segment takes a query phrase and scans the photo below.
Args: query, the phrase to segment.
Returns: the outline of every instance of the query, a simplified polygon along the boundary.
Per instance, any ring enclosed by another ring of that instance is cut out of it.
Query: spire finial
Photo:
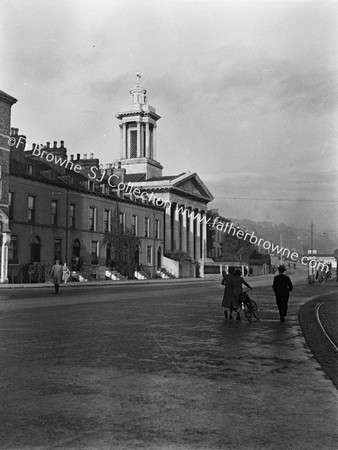
[[[141,76],[139,72],[136,73],[137,81],[137,86],[140,86],[140,80]]]

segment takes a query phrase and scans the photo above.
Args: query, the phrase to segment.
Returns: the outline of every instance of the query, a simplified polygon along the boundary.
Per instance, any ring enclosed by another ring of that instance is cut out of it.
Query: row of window
[[[143,236],[140,232],[139,227],[139,216],[132,214],[131,217],[131,225],[130,230],[133,235],[147,238],[151,237],[151,232],[150,217],[144,217],[143,227]],[[89,207],[89,231],[97,231],[97,207]],[[112,211],[106,209],[104,210],[103,225],[103,232],[112,232]],[[160,239],[160,219],[154,219],[154,239]],[[126,229],[126,213],[120,211],[119,216],[119,221],[121,228],[125,233]]]
[[[145,216],[143,226],[143,234],[140,234],[139,225],[139,217],[132,213],[131,220],[131,231],[133,235],[142,237],[150,238],[151,232],[150,218]],[[36,219],[36,199],[34,196],[28,195],[27,200],[27,219],[28,223],[35,223]],[[98,231],[97,226],[97,216],[98,212],[96,207],[89,207],[88,220],[88,227],[89,231]],[[112,211],[105,208],[103,215],[103,232],[112,232]],[[58,218],[59,214],[58,207],[58,200],[51,200],[51,225],[56,226],[58,225]],[[68,224],[69,228],[76,228],[76,204],[72,203],[69,206],[69,213]],[[14,197],[12,191],[9,194],[9,216],[10,220],[13,220]],[[154,219],[154,239],[160,239],[160,219]],[[119,222],[124,232],[126,231],[126,213],[120,212],[119,217]]]
[[[12,236],[8,251],[8,260],[9,264],[19,264],[18,255],[18,236]],[[30,241],[31,253],[30,258],[32,262],[40,262],[41,240],[36,236]],[[98,264],[100,253],[100,245],[99,241],[92,240],[90,243],[90,264]],[[54,260],[58,259],[58,260],[62,261],[62,239],[54,239]],[[152,265],[153,259],[153,246],[148,245],[146,249],[146,265]],[[75,240],[73,244],[73,255],[80,255],[80,244],[78,240]],[[106,247],[106,254],[105,256],[107,260],[111,259],[112,251],[111,244],[108,243]],[[127,247],[124,248],[124,255],[125,263],[127,260]],[[140,250],[138,246],[137,250],[138,254]]]

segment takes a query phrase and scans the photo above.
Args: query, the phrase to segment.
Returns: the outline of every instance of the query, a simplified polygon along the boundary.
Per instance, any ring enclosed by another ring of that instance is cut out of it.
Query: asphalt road
[[[252,323],[224,320],[221,307],[222,287],[219,282],[200,282],[125,285],[95,287],[89,286],[63,287],[57,297],[50,288],[12,290],[0,289],[0,449],[154,449],[158,450],[241,449],[338,449],[337,390],[314,357],[305,340],[298,321],[298,310],[311,298],[338,290],[336,283],[317,285],[297,284],[291,299],[286,324],[280,324],[271,288],[256,280],[252,296],[260,306],[260,321]]]

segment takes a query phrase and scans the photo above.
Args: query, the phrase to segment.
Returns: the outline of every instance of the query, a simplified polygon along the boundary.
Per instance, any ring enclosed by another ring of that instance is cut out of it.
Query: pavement
[[[302,306],[299,311],[299,321],[307,344],[313,354],[327,375],[338,390],[338,329],[337,325],[338,321],[338,293],[333,293],[319,296],[311,300]]]
[[[174,283],[194,283],[209,282],[213,283],[222,280],[219,275],[214,277],[209,276],[204,279],[200,278],[177,278],[161,279],[157,278],[140,280],[136,279],[128,280],[113,280],[107,279],[103,280],[93,280],[81,282],[78,281],[74,282],[67,282],[67,287],[94,286],[108,286],[141,285],[155,284]],[[52,287],[53,285],[51,280],[44,283],[18,283],[14,284],[8,283],[0,284],[0,289],[11,289],[34,288],[39,288]],[[254,285],[269,285],[273,278],[273,274],[260,275],[262,276],[245,277],[245,280],[249,283],[254,283]],[[306,275],[305,271],[295,271],[291,270],[288,273],[296,278],[294,279],[303,281],[306,279]],[[60,285],[63,287],[66,285],[62,284]]]
[[[337,315],[338,286],[335,281],[308,286],[300,272],[291,276],[295,282],[286,323],[280,324],[271,286],[272,277],[250,279],[254,289],[250,294],[260,306],[260,321],[251,323],[225,320],[220,305],[223,289],[219,281],[194,280],[118,283],[111,289],[109,283],[96,290],[97,282],[77,283],[77,289],[63,285],[59,296],[53,294],[51,285],[36,289],[0,289],[0,449],[24,449],[203,450],[306,450],[319,449],[334,450],[338,449],[337,390],[332,379],[314,356],[314,348],[324,359],[331,360],[332,344],[319,340],[320,323],[329,322],[327,331],[334,341]]]

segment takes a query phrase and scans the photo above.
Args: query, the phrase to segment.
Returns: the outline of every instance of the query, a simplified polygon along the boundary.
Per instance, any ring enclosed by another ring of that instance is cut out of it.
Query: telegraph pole
[[[310,268],[310,264],[312,260],[311,258],[310,261],[308,263],[308,270],[309,284],[313,284],[314,282],[314,268],[311,266]],[[310,247],[311,245],[310,253],[310,257],[313,258],[313,230],[314,226],[312,221],[311,223],[311,228]]]

